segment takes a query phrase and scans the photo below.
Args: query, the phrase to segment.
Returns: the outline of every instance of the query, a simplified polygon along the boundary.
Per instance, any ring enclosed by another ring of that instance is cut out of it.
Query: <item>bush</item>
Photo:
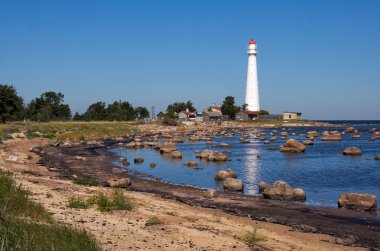
[[[88,208],[88,207],[87,203],[78,197],[70,197],[68,203],[68,207],[73,208],[77,208],[84,209]]]
[[[152,217],[150,217],[145,224],[146,226],[150,226],[154,225],[161,224],[161,222],[158,217],[154,216]]]
[[[99,184],[100,183],[96,180],[91,178],[82,177],[78,177],[73,180],[73,183],[76,184],[86,186],[98,186]]]
[[[115,210],[125,210],[127,211],[132,210],[133,206],[132,202],[127,198],[126,198],[121,190],[116,189],[110,194],[100,193],[96,196],[90,197],[87,201],[87,205],[92,205],[96,204],[98,206],[98,210],[104,212],[109,212]]]
[[[256,244],[258,242],[263,241],[266,239],[262,237],[258,237],[257,234],[257,229],[253,230],[255,231],[250,231],[245,234],[242,238],[244,241],[251,245]]]

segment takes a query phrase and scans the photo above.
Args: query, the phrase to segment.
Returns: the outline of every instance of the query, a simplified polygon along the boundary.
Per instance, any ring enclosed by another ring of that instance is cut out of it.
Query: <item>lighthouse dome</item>
[[[253,39],[251,39],[249,43],[250,44],[256,44],[255,40]]]

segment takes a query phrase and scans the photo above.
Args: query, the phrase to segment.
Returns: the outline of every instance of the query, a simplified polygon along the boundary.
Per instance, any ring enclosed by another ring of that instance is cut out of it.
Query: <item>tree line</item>
[[[96,120],[113,121],[130,121],[138,119],[144,119],[149,117],[149,111],[144,107],[138,107],[134,108],[129,102],[123,101],[116,101],[106,106],[105,102],[98,102],[91,104],[83,114],[76,113],[73,117],[69,105],[64,103],[64,94],[51,91],[42,93],[39,97],[32,99],[29,103],[25,104],[23,98],[17,94],[16,88],[11,85],[6,85],[0,84],[0,121],[4,123],[8,121],[16,121],[28,119],[34,121],[52,121],[56,120],[63,121],[72,119],[77,120],[92,121]]]

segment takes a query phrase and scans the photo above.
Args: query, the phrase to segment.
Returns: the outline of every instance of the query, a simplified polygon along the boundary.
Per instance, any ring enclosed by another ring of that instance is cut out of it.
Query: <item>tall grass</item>
[[[113,136],[124,135],[133,132],[137,132],[137,126],[140,122],[84,122],[68,121],[66,122],[13,122],[2,124],[0,124],[0,137],[7,139],[11,133],[18,132],[22,132],[29,138],[43,137],[46,138],[55,138],[60,140],[68,138],[70,139],[91,138],[96,138]]]
[[[44,251],[53,250],[100,250],[95,240],[84,230],[73,229],[69,227],[60,225],[54,221],[45,208],[41,205],[30,200],[29,198],[30,192],[22,187],[15,184],[11,174],[0,170],[0,250],[40,250]]]

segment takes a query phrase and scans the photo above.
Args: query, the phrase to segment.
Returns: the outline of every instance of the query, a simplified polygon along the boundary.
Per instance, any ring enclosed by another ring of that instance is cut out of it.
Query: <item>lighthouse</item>
[[[252,38],[249,43],[248,50],[248,68],[247,72],[246,93],[245,102],[246,106],[246,110],[254,112],[256,112],[260,111],[259,98],[258,80],[257,67],[256,57],[257,53],[257,47],[256,43]]]

